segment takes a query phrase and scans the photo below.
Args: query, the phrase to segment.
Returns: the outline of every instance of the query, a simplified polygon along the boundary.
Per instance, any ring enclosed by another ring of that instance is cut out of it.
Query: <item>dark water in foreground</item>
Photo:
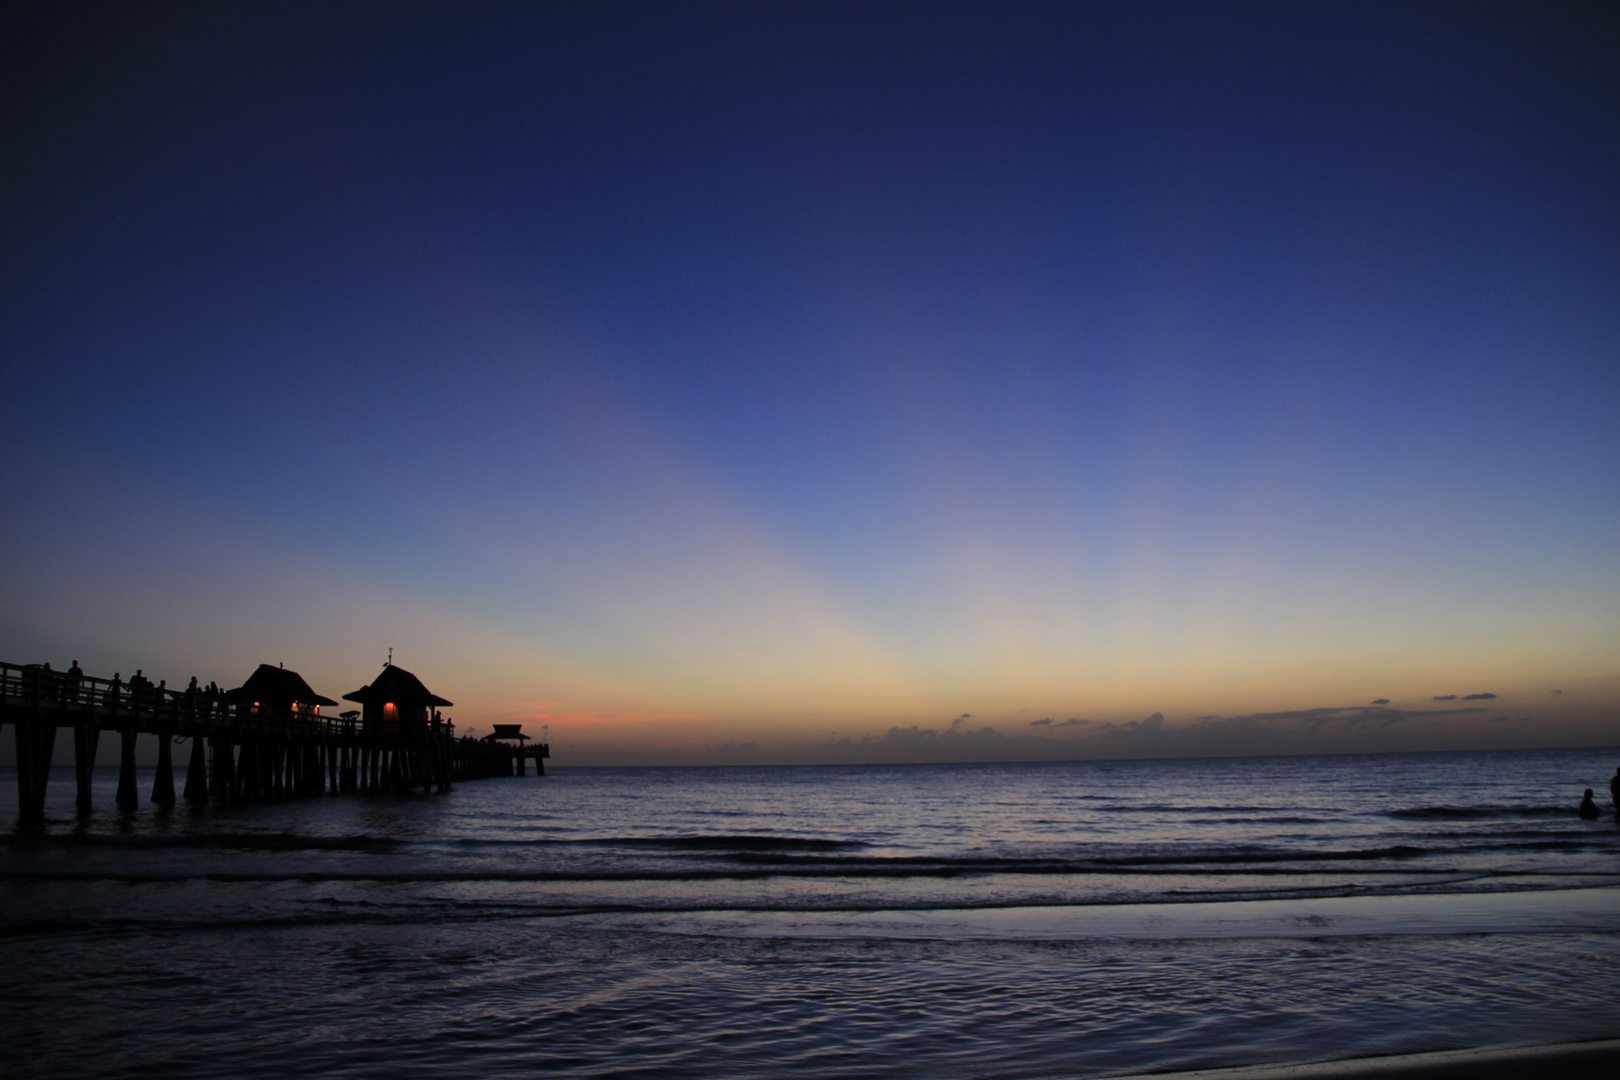
[[[1620,1035],[1620,831],[1612,817],[1582,823],[1573,812],[1582,787],[1605,791],[1620,750],[1200,761],[839,768],[555,770],[550,777],[469,782],[448,796],[326,797],[273,806],[73,817],[71,769],[56,772],[45,831],[0,836],[0,1037],[7,1075],[563,1075],[587,1077],[1068,1077]],[[0,812],[14,817],[14,775],[0,781]],[[98,805],[110,808],[116,775],[102,774]]]

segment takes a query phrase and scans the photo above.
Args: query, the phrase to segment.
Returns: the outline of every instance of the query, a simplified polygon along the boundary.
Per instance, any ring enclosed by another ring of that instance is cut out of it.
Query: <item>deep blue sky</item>
[[[1511,686],[1545,742],[1619,735],[1620,575],[1620,19],[1613,4],[599,4],[13,5],[4,17],[4,309],[4,657],[237,680],[265,658],[300,668],[328,695],[368,681],[387,647],[479,720],[546,717],[607,760],[632,743],[703,757],[723,742],[791,743],[973,717],[1009,733],[1034,717],[1115,719],[1292,709]],[[1562,683],[1586,688],[1578,724],[1546,704]]]

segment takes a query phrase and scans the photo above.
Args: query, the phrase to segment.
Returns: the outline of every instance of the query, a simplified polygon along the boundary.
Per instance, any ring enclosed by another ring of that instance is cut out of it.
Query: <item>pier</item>
[[[190,686],[179,692],[141,680],[127,683],[39,665],[0,664],[0,725],[14,725],[20,816],[23,821],[41,820],[59,728],[72,728],[79,812],[91,811],[93,770],[102,733],[116,733],[121,745],[116,804],[127,813],[141,804],[136,773],[136,739],[145,733],[156,737],[158,760],[149,802],[160,807],[176,804],[173,760],[180,744],[188,744],[183,799],[192,805],[267,802],[333,792],[448,791],[454,782],[525,774],[528,760],[542,776],[550,746],[500,732],[483,740],[457,735],[436,709],[422,708],[420,723],[403,722],[393,702],[378,705],[394,722],[362,723],[359,710],[323,716],[318,703],[253,700],[251,695]],[[389,666],[373,686],[380,686],[392,670],[420,687],[415,677]],[[283,672],[302,685],[295,672]]]

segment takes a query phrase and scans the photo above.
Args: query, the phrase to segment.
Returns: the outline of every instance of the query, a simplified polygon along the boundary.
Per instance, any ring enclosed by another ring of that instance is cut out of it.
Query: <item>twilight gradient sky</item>
[[[16,4],[3,15],[3,499],[0,658],[238,684],[259,661],[284,662],[333,697],[371,680],[390,648],[470,725],[549,722],[558,763],[991,759],[1620,743],[1620,10],[1611,4],[861,4]]]

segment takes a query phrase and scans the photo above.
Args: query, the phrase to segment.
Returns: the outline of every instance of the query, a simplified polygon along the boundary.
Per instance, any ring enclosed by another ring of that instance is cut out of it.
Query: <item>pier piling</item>
[[[158,743],[158,761],[151,794],[151,803],[161,807],[172,807],[176,801],[173,777],[171,737],[167,732],[159,732],[156,736]]]
[[[18,722],[15,726],[15,742],[17,762],[20,818],[28,823],[43,819],[43,807],[56,732],[55,724]]]
[[[121,811],[131,812],[139,808],[136,772],[136,740],[138,734],[135,725],[131,724],[120,729],[121,746],[119,782],[115,802]]]
[[[204,737],[200,733],[191,735],[191,746],[187,770],[186,782],[183,794],[184,799],[193,806],[204,806],[208,800],[208,779],[206,750]]]
[[[75,768],[77,791],[76,807],[80,814],[89,814],[93,808],[93,785],[94,769],[101,729],[90,723],[81,723],[74,725]]]

